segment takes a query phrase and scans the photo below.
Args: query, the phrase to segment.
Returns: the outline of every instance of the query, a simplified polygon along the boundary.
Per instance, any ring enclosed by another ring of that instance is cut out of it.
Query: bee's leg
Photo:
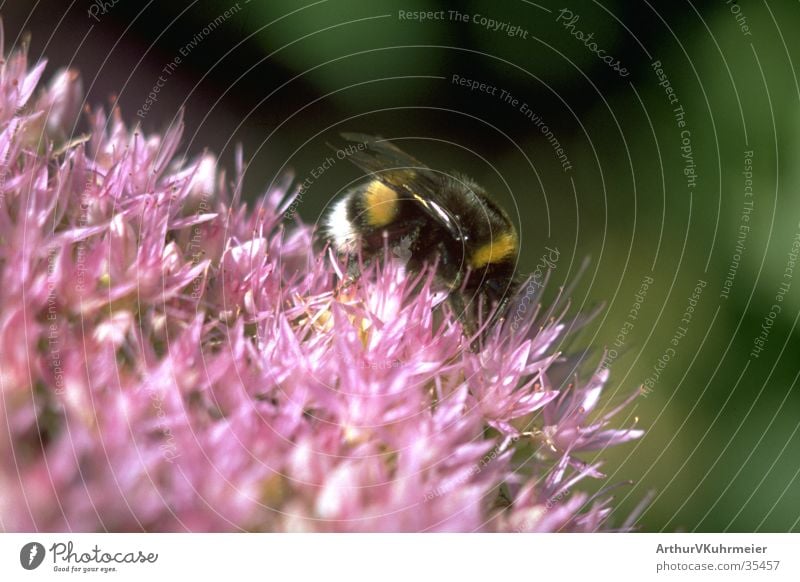
[[[512,302],[517,295],[519,287],[519,282],[513,279],[503,284],[497,284],[497,281],[493,281],[487,284],[487,294],[489,298],[490,306],[490,321],[489,328],[502,323],[507,316]]]
[[[348,262],[347,267],[346,274],[345,278],[343,282],[345,286],[349,286],[352,282],[360,278],[361,274],[361,269],[358,261],[351,258]]]
[[[357,260],[352,256],[339,255],[339,259],[346,259],[345,264],[340,263],[334,264],[334,272],[332,275],[332,287],[338,292],[346,291],[349,287],[357,281],[361,273],[361,269]],[[344,267],[344,271],[340,267],[340,265]]]
[[[456,318],[460,323],[464,324],[465,316],[465,306],[464,302],[463,297],[459,292],[451,292],[448,297],[448,301],[450,306],[453,311]]]
[[[463,294],[458,291],[454,291],[449,295],[448,300],[449,304],[461,326],[465,337],[471,341],[470,350],[477,351],[479,347],[477,337],[477,328],[475,318],[469,311],[465,303]]]
[[[490,327],[501,323],[504,319],[510,303],[511,297],[507,294],[501,298],[501,300],[497,303],[492,316]]]

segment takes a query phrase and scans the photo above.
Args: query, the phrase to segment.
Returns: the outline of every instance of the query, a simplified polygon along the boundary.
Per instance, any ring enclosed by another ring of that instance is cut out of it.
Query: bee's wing
[[[441,179],[438,174],[421,162],[398,148],[389,142],[378,137],[357,133],[343,133],[342,137],[351,142],[363,144],[365,147],[349,153],[348,159],[361,169],[371,173],[379,180],[394,190],[404,198],[416,201],[428,216],[447,230],[458,241],[461,237],[460,225],[440,202]]]

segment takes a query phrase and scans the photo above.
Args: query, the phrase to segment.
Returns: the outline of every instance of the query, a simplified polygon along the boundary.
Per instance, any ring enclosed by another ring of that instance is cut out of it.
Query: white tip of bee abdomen
[[[354,254],[358,248],[359,236],[355,226],[350,219],[348,215],[348,202],[351,200],[349,195],[338,200],[330,211],[325,219],[324,226],[324,231],[327,237],[332,243],[335,249],[341,253]]]

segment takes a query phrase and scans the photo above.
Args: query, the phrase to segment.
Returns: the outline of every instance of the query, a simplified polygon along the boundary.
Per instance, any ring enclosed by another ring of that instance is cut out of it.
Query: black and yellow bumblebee
[[[387,241],[395,253],[407,260],[406,268],[413,273],[435,264],[437,282],[448,290],[449,303],[463,323],[468,334],[475,331],[476,317],[481,304],[499,315],[517,286],[515,272],[519,249],[517,230],[506,212],[491,199],[483,188],[460,173],[435,171],[386,140],[378,137],[346,132],[342,137],[358,146],[346,148],[347,158],[362,170],[369,173],[369,179],[348,191],[333,203],[323,220],[322,235],[338,253],[352,257],[359,254],[367,261],[384,253]]]

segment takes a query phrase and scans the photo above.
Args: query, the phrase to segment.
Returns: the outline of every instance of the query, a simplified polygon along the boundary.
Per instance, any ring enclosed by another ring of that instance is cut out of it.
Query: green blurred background
[[[593,259],[573,298],[576,309],[605,302],[606,308],[580,339],[616,350],[612,368],[613,401],[648,381],[652,387],[634,412],[647,437],[604,455],[610,481],[634,480],[634,485],[616,491],[624,511],[652,490],[657,497],[638,523],[643,531],[800,531],[800,405],[797,319],[800,312],[800,270],[787,271],[800,225],[798,113],[800,94],[795,64],[800,58],[800,6],[795,2],[588,2],[383,0],[120,2],[13,2],[2,7],[8,47],[23,30],[32,32],[31,53],[50,57],[49,73],[67,64],[81,69],[90,104],[118,104],[131,122],[165,65],[186,52],[142,124],[146,132],[162,129],[186,106],[188,152],[213,151],[231,169],[234,144],[241,143],[249,163],[247,191],[254,195],[288,168],[302,181],[325,160],[340,131],[361,131],[404,140],[404,147],[435,168],[463,170],[487,187],[513,214],[524,239],[520,271],[532,270],[547,246],[560,249],[556,281],[572,280],[583,256]],[[314,222],[337,191],[358,175],[355,169],[340,161],[307,189],[297,211],[304,220]],[[759,355],[752,352],[773,303],[780,307]],[[421,21],[401,17],[400,11],[444,11],[440,20]],[[497,88],[494,95],[453,83],[453,74]],[[705,283],[688,324],[681,322],[698,281]],[[603,50],[627,70],[621,75],[591,51]],[[653,280],[644,298],[635,296],[647,277]],[[746,190],[746,162],[752,165],[752,190]],[[670,103],[660,68],[678,101]],[[481,17],[507,24],[491,31]],[[538,125],[524,113],[523,103],[542,120]],[[635,321],[627,316],[637,302],[642,306]],[[685,126],[679,127],[675,108],[681,106]],[[559,161],[553,139],[565,154]],[[624,346],[614,344],[623,329]]]

